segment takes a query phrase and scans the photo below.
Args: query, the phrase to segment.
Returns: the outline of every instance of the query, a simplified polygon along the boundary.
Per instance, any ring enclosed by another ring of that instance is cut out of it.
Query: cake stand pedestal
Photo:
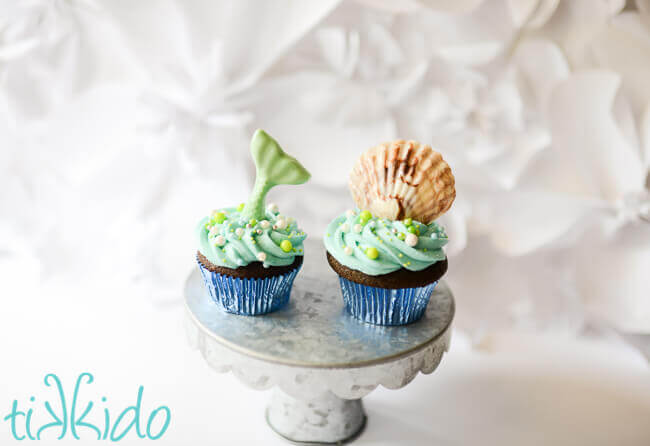
[[[252,317],[227,314],[211,301],[197,269],[190,275],[185,286],[187,329],[191,344],[198,349],[211,367],[218,372],[231,372],[250,387],[261,390],[276,387],[266,411],[266,421],[275,432],[291,442],[313,444],[343,443],[354,440],[363,430],[367,421],[361,399],[379,385],[392,389],[404,388],[420,372],[428,374],[434,371],[449,345],[455,302],[447,285],[443,281],[436,287],[424,317],[411,325],[391,327],[370,325],[356,320],[345,312],[336,276],[328,280],[300,275],[296,280],[289,304],[285,308],[264,316]]]

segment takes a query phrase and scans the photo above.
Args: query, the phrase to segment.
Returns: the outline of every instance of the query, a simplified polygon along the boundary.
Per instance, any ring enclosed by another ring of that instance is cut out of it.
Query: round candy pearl
[[[355,215],[355,212],[352,210],[347,210],[346,212],[346,216],[349,217],[351,217]]]
[[[344,232],[348,232],[350,229],[350,227],[348,223],[343,223],[345,224],[341,225],[341,230]]]
[[[347,255],[352,255],[353,253],[353,248],[349,246],[346,246],[344,249],[344,253]]]
[[[258,255],[256,256],[259,261],[264,262],[266,260],[267,256],[268,255],[264,252],[260,252],[256,254]]]
[[[285,219],[278,219],[276,222],[277,229],[279,229],[281,230],[286,228],[288,223],[287,222]]]
[[[242,212],[245,206],[245,203],[240,203],[237,208],[238,213],[239,212]]]
[[[288,240],[283,240],[280,244],[280,248],[285,252],[289,252],[291,251],[293,247],[291,242]]]
[[[224,236],[220,235],[216,237],[215,238],[215,244],[218,246],[222,246],[224,245],[226,241]]]
[[[240,237],[244,234],[244,229],[242,228],[237,228],[235,231],[236,235]]]
[[[263,220],[258,224],[264,229],[268,228],[270,226],[270,222],[267,220]]]
[[[355,224],[353,228],[354,232],[360,233],[362,230],[362,225],[360,224]]]
[[[378,258],[379,254],[378,250],[376,248],[372,247],[369,247],[365,252],[366,255],[369,259],[374,260]]]
[[[414,234],[410,233],[406,235],[406,239],[405,240],[406,244],[412,247],[416,246],[418,242],[418,237]]]
[[[372,215],[369,211],[365,210],[359,214],[360,219],[363,221],[367,221],[371,219],[372,217]]]
[[[279,211],[279,208],[277,204],[273,203],[269,203],[267,206],[267,210],[270,212],[275,214],[276,213]]]

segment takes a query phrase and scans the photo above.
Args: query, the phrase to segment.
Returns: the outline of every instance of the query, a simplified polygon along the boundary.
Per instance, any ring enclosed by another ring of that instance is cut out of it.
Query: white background
[[[650,144],[650,6],[646,1],[565,0],[361,1],[254,1],[220,2],[176,1],[0,1],[0,348],[0,416],[8,412],[14,397],[24,402],[49,395],[42,382],[45,373],[59,373],[69,389],[78,373],[89,370],[97,377],[88,394],[107,397],[112,412],[133,403],[138,385],[145,385],[145,406],[170,405],[174,421],[162,444],[274,444],[275,439],[261,421],[266,393],[247,390],[230,376],[212,374],[197,353],[188,349],[183,334],[182,282],[193,266],[195,222],[215,207],[244,201],[254,177],[247,142],[254,128],[264,128],[313,173],[309,184],[270,192],[283,212],[294,215],[313,239],[333,216],[353,205],[344,186],[350,167],[361,151],[379,142],[400,137],[432,144],[451,163],[459,195],[450,212],[441,219],[450,234],[448,280],[458,299],[455,344],[438,371],[399,391],[378,390],[366,400],[371,424],[359,444],[503,444],[650,445],[650,375],[646,361],[635,347],[649,345],[640,334],[650,333],[650,224],[643,219],[650,206],[647,188]],[[6,422],[0,423],[0,443],[10,441]]]

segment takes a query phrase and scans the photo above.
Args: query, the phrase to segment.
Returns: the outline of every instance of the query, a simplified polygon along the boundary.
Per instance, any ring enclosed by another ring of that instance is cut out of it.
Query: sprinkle
[[[409,233],[414,234],[416,233],[417,229],[413,226],[408,226],[408,228],[407,229]]]
[[[403,257],[403,254],[402,253],[398,253],[398,257],[401,257],[399,258]]]
[[[244,234],[244,229],[242,228],[238,228],[235,230],[235,234],[240,237]]]
[[[351,255],[353,254],[353,250],[352,247],[348,246],[345,246],[344,251],[345,254],[347,255]]]
[[[378,250],[376,248],[372,247],[371,247],[367,249],[366,249],[365,253],[368,258],[372,260],[374,260],[378,258],[379,254]]]
[[[249,220],[249,224],[252,226],[255,226],[257,224],[257,220],[254,218],[253,218]]]
[[[407,218],[403,220],[404,225],[407,226],[411,226],[412,224],[412,218]]]
[[[372,218],[372,214],[369,211],[365,210],[359,214],[360,220],[366,222]]]
[[[438,233],[437,235],[434,231],[434,233],[432,233],[430,237],[433,239],[437,239],[438,237]]]
[[[293,247],[291,242],[288,240],[283,240],[280,244],[280,248],[285,252],[289,252],[291,251]]]
[[[216,246],[222,246],[224,245],[226,241],[224,237],[222,235],[218,235],[220,236],[215,237],[215,242]]]
[[[276,222],[275,226],[277,226],[277,229],[283,230],[284,229],[287,227],[288,223],[284,218],[279,218]]]
[[[345,223],[341,225],[341,230],[344,232],[348,232],[350,229],[350,227],[348,223]]]
[[[250,223],[248,223],[247,225],[246,223],[246,228],[249,229],[252,227]]]
[[[267,206],[267,210],[272,213],[275,214],[277,214],[279,210],[279,208],[277,204],[273,203],[269,203]]]
[[[260,221],[260,226],[264,229],[268,228],[270,226],[270,222],[267,220],[264,220]]]
[[[416,246],[418,242],[418,238],[415,234],[409,233],[406,237],[405,241],[407,245],[411,246],[412,247]]]
[[[355,214],[356,213],[352,210],[347,210],[346,212],[346,216],[349,217],[353,217]]]
[[[264,262],[266,260],[267,256],[268,255],[264,252],[260,252],[256,254],[258,255],[256,256],[259,261]]]
[[[258,235],[261,235],[262,234],[262,230],[261,229],[257,229],[256,231]]]
[[[362,231],[362,225],[360,224],[355,224],[353,228],[354,232],[359,233]]]
[[[237,207],[237,211],[240,212],[242,212],[245,206],[245,203],[240,203]]]
[[[225,221],[226,217],[226,215],[222,212],[217,212],[213,217],[216,222],[216,223],[221,224]]]
[[[406,237],[404,233],[400,232],[399,232],[397,236],[398,239],[404,241]]]

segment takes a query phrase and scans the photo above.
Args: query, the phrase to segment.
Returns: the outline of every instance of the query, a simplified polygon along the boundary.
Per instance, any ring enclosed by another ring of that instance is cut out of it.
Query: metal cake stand
[[[379,385],[392,389],[404,387],[420,372],[427,374],[434,372],[450,342],[451,324],[454,314],[454,300],[447,285],[443,281],[436,287],[424,317],[413,324],[394,327],[376,326],[357,321],[345,312],[336,276],[333,272],[316,276],[303,272],[297,276],[289,303],[285,308],[264,316],[251,317],[228,314],[213,303],[204,287],[197,269],[187,279],[185,290],[188,334],[191,344],[200,351],[210,366],[218,372],[231,372],[250,387],[261,390],[276,387],[266,411],[266,421],[275,432],[291,442],[314,444],[343,443],[354,439],[364,430],[366,419],[361,399]]]

